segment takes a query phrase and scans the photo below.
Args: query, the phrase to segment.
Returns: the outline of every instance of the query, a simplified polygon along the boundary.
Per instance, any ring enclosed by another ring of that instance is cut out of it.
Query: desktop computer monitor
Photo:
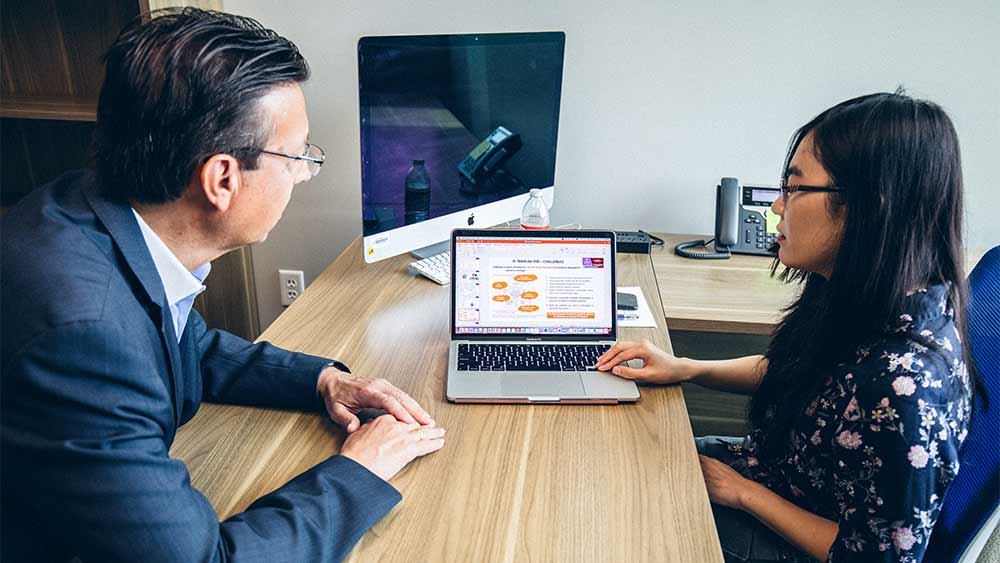
[[[563,32],[363,37],[358,42],[359,76],[363,250],[368,263],[449,240],[452,228],[492,225],[518,218],[531,188],[540,188],[550,205],[554,196],[555,164],[565,39]]]

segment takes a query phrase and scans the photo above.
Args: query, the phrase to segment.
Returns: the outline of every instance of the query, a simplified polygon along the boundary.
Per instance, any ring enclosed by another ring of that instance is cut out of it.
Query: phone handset
[[[727,258],[731,247],[737,243],[740,217],[740,191],[738,179],[730,177],[722,178],[720,185],[717,188],[715,234],[715,248],[717,252],[727,252]]]
[[[727,259],[731,257],[730,249],[738,242],[740,219],[740,189],[738,179],[725,176],[717,187],[716,200],[715,235],[714,244],[715,252],[699,252],[688,250],[689,248],[706,246],[709,241],[703,240],[695,240],[678,244],[675,248],[675,253],[683,257],[695,259]]]

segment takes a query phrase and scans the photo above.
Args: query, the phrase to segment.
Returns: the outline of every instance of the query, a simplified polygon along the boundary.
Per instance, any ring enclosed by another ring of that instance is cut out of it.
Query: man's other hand
[[[387,482],[415,458],[434,452],[443,447],[445,430],[443,428],[398,422],[392,415],[387,414],[378,417],[359,428],[357,432],[350,434],[342,447],[341,454],[359,463]]]
[[[362,427],[357,414],[362,408],[382,409],[400,422],[411,425],[434,426],[435,422],[427,412],[410,396],[384,379],[374,379],[345,373],[329,365],[321,372],[317,387],[331,419],[344,427],[350,434]]]

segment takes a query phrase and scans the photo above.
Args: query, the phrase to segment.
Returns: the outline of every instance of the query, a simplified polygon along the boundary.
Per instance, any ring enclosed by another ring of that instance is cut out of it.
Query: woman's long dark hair
[[[786,451],[794,424],[838,363],[852,361],[858,348],[876,341],[902,312],[907,291],[948,282],[959,334],[965,339],[964,309],[966,298],[962,251],[963,187],[958,138],[951,120],[939,106],[898,93],[873,94],[845,101],[821,113],[794,133],[784,165],[784,176],[803,137],[812,134],[815,155],[837,186],[848,187],[847,191],[827,195],[829,210],[844,215],[843,235],[830,278],[787,267],[779,278],[803,284],[799,298],[790,305],[774,333],[767,354],[768,370],[750,404],[748,415],[750,427],[761,430],[761,454],[774,459]]]

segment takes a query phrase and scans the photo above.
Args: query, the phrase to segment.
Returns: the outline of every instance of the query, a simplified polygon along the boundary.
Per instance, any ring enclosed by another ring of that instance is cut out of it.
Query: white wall
[[[326,149],[327,161],[321,176],[297,188],[283,219],[267,241],[253,248],[262,327],[280,314],[276,272],[280,268],[304,269],[308,285],[361,231],[356,40],[363,35],[559,30],[567,33],[554,221],[609,227],[709,234],[713,226],[714,186],[720,177],[732,175],[750,182],[776,182],[790,132],[820,111],[849,97],[904,85],[911,95],[928,98],[944,106],[956,124],[962,145],[967,194],[968,244],[981,247],[1000,243],[1000,194],[991,169],[1000,158],[1000,5],[992,0],[948,3],[936,1],[880,2],[853,0],[831,3],[799,1],[696,2],[578,0],[478,2],[470,1],[313,1],[224,0],[227,11],[253,17],[296,42],[312,66],[313,78],[306,86],[313,141]]]

